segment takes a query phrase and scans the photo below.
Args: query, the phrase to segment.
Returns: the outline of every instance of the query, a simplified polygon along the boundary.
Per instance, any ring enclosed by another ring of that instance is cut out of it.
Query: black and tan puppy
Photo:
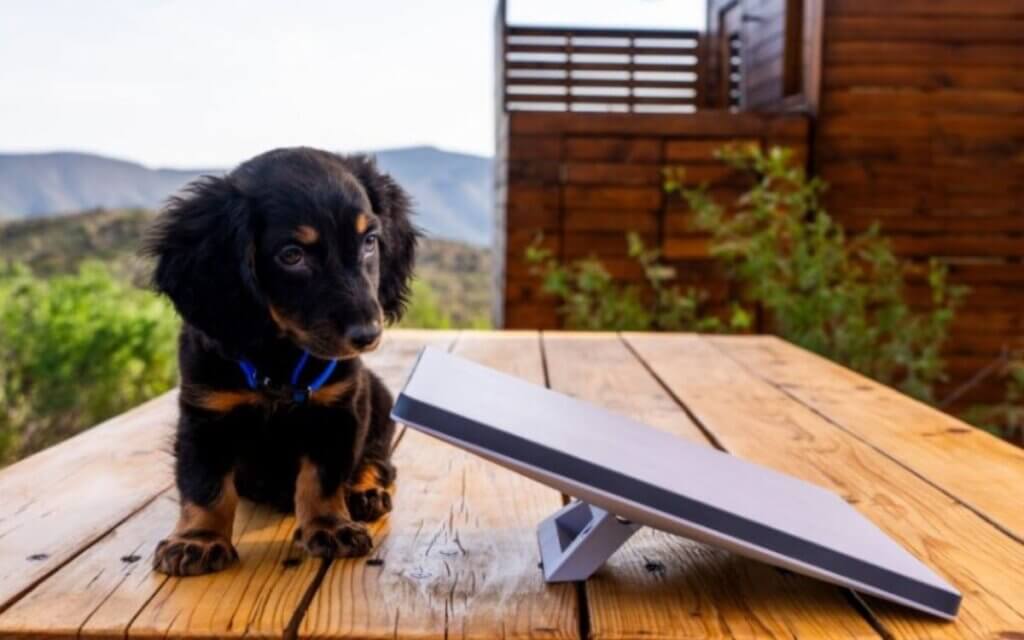
[[[154,226],[145,251],[156,258],[155,285],[172,300],[185,322],[180,337],[181,413],[174,447],[182,513],[172,533],[156,547],[155,569],[173,575],[194,575],[220,570],[238,557],[230,539],[238,495],[296,513],[297,539],[311,554],[326,557],[367,555],[372,543],[364,524],[389,512],[395,471],[389,460],[395,426],[388,416],[393,400],[382,382],[362,364],[359,355],[379,345],[383,322],[399,319],[407,296],[417,236],[410,219],[409,197],[365,155],[341,156],[309,148],[277,149],[249,160],[224,177],[205,177],[190,185],[184,196],[172,199]]]

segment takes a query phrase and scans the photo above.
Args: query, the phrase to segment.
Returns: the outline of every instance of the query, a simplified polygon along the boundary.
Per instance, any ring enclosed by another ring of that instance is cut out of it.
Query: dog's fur
[[[184,321],[180,337],[181,411],[175,440],[176,480],[181,498],[181,516],[172,534],[157,546],[154,568],[171,575],[195,575],[219,570],[238,558],[230,540],[238,495],[297,513],[296,539],[312,554],[324,557],[365,555],[372,545],[364,524],[389,512],[395,471],[389,460],[395,427],[389,416],[392,398],[380,380],[360,363],[359,353],[377,347],[383,322],[400,318],[408,294],[417,236],[410,219],[410,201],[404,191],[364,155],[342,156],[308,148],[273,150],[249,160],[224,177],[202,177],[166,205],[146,242],[145,252],[156,258],[154,285],[171,299]],[[329,380],[304,403],[262,389],[250,389],[237,361],[245,358],[274,383],[286,383],[303,349],[312,354],[303,376],[304,385],[316,377],[331,358],[340,360]]]

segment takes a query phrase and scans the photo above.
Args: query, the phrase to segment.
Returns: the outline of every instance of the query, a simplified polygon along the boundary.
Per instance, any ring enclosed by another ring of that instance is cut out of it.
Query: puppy
[[[201,177],[165,207],[149,235],[143,252],[155,258],[154,285],[171,299],[184,321],[179,341],[180,413],[174,448],[181,511],[175,530],[156,547],[154,568],[169,575],[196,575],[220,570],[239,558],[231,542],[235,507],[240,496],[296,513],[296,538],[314,557],[365,556],[373,544],[364,524],[389,513],[395,470],[389,461],[395,426],[389,417],[393,398],[380,380],[361,363],[360,354],[378,346],[384,322],[400,318],[408,294],[417,238],[406,193],[365,155],[343,156],[309,148],[271,150],[244,163],[224,177]]]

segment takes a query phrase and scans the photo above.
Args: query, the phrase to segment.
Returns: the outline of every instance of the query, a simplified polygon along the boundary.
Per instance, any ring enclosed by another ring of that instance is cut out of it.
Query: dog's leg
[[[389,416],[393,401],[387,388],[373,375],[368,373],[367,378],[370,385],[370,410],[366,441],[354,470],[347,484],[347,502],[349,510],[355,520],[372,523],[391,511],[396,471],[390,460],[392,451],[396,426]]]
[[[176,576],[197,575],[219,571],[238,559],[238,555],[231,542],[234,518],[238,499],[232,472],[222,478],[219,491],[213,499],[200,504],[195,498],[183,495],[179,520],[172,534],[158,544],[154,558],[154,568],[163,573]]]
[[[389,461],[366,456],[363,460],[355,475],[354,479],[346,489],[347,504],[353,519],[366,522],[376,521],[391,511],[396,472],[394,467]]]
[[[158,544],[154,558],[154,569],[175,576],[197,575],[219,571],[236,560],[238,555],[231,543],[233,526],[238,497],[234,481],[235,458],[232,425],[218,416],[213,418],[205,414],[196,414],[183,405],[179,420],[175,443],[175,478],[181,501],[181,509],[178,523],[170,536]]]
[[[304,456],[301,461],[296,483],[295,498],[295,508],[298,527],[294,536],[312,555],[325,558],[366,556],[372,548],[372,539],[365,526],[352,520],[345,498],[345,491],[341,482],[325,478],[319,466]]]

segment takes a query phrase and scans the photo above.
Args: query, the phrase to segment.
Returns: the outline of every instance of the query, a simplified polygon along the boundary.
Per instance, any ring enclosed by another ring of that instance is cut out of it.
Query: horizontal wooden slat
[[[506,69],[525,70],[530,69],[549,70],[608,71],[664,72],[684,73],[695,73],[698,69],[698,65],[691,63],[676,63],[614,62],[580,62],[518,61],[512,60],[505,63]]]
[[[1019,20],[1007,19],[1000,17],[968,16],[935,16],[905,15],[898,18],[875,16],[857,16],[837,15],[827,21],[827,34],[830,41],[905,41],[1020,44],[1021,30],[1024,25],[1024,13]]]
[[[562,45],[536,44],[522,44],[511,42],[506,43],[506,53],[529,53],[533,54],[542,53],[567,54],[642,55],[677,56],[692,56],[697,45],[696,41],[684,40],[680,42],[688,46],[671,47],[657,46],[647,46],[636,44],[626,44],[622,46],[606,45],[586,45],[582,44]]]
[[[997,65],[1006,60],[1018,60],[1024,58],[1024,44],[1019,42],[1012,44],[970,44],[964,45],[927,42],[892,42],[875,40],[871,42],[840,42],[830,43],[825,49],[823,62],[826,66],[843,64],[888,63],[898,59],[902,64],[920,64],[929,65],[939,63],[950,66]]]
[[[597,37],[621,37],[659,39],[696,39],[701,36],[701,32],[692,30],[639,29],[611,29],[576,27],[569,28],[525,26],[508,25],[505,32],[510,36],[574,36]]]
[[[828,73],[823,75],[822,81],[825,91],[834,88],[859,87],[913,87],[925,89],[953,88],[970,89],[1010,89],[1018,91],[1024,90],[1024,68],[1004,65],[996,62],[986,66],[958,67],[936,63],[925,65],[911,65],[901,60],[893,59],[887,64],[870,64],[862,62],[829,67]]]
[[[750,113],[729,114],[725,112],[699,111],[685,116],[653,114],[577,114],[555,113],[516,113],[509,116],[510,136],[559,132],[566,134],[609,135],[626,136],[638,135],[677,136],[691,136],[706,140],[715,138],[732,139],[736,137],[774,137],[800,139],[808,131],[808,121],[801,115],[773,117]]]
[[[637,104],[660,105],[694,105],[694,97],[663,97],[604,95],[588,95],[582,94],[566,95],[527,94],[518,93],[508,95],[509,103],[561,103],[584,104]]]
[[[634,79],[625,80],[611,79],[571,78],[557,78],[516,76],[507,78],[506,84],[508,88],[523,86],[547,86],[570,87],[646,88],[669,89],[696,89],[699,84],[695,81],[652,80]],[[510,97],[519,94],[510,93]]]
[[[565,140],[565,158],[569,160],[583,160],[633,162],[661,162],[661,141],[656,138],[589,137],[570,137]]]
[[[865,15],[903,18],[909,16],[935,17],[946,16],[977,16],[1015,18],[1024,18],[1024,9],[1019,0],[973,0],[966,2],[959,0],[902,0],[895,2],[884,0],[830,0],[828,9],[829,13],[839,16],[852,15]]]

